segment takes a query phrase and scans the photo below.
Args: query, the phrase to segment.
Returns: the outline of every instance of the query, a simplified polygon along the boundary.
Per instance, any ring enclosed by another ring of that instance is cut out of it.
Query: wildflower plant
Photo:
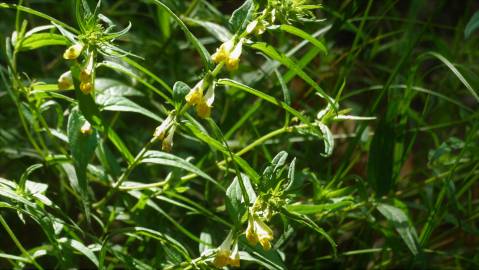
[[[432,94],[429,90],[412,85],[418,78],[412,73],[396,77],[403,64],[396,66],[385,86],[350,90],[366,81],[348,83],[349,70],[335,67],[343,60],[350,64],[369,45],[364,25],[372,17],[368,16],[371,0],[358,27],[328,6],[305,0],[243,0],[231,12],[219,1],[192,0],[96,1],[79,0],[59,1],[59,10],[70,9],[72,14],[42,12],[43,5],[25,0],[14,4],[0,2],[0,10],[11,20],[2,53],[0,105],[2,109],[0,137],[1,165],[12,169],[0,170],[0,238],[13,244],[0,244],[0,267],[50,269],[88,268],[163,269],[295,269],[315,269],[324,266],[337,267],[336,262],[352,265],[347,256],[374,253],[362,266],[381,268],[389,263],[393,266],[418,266],[421,256],[434,251],[426,246],[435,226],[436,212],[431,212],[421,233],[416,232],[409,208],[423,209],[414,202],[434,191],[418,194],[407,205],[398,198],[405,193],[393,179],[402,179],[402,168],[413,147],[402,143],[416,127],[400,133],[398,128],[426,121],[410,106],[417,92]],[[477,146],[477,125],[471,125],[465,140],[453,139],[428,152],[428,164],[437,176],[472,169],[464,179],[476,179],[477,158],[468,147]],[[334,27],[357,33],[351,51],[344,52],[324,35]],[[434,53],[425,53],[412,62],[411,70],[418,71],[423,60],[435,57],[446,64],[478,101],[477,94],[458,69],[442,56]],[[351,97],[377,89],[384,90],[369,107]],[[399,241],[400,251],[414,257],[410,262],[393,264],[393,249]],[[355,231],[365,232],[365,224],[372,228],[366,237],[380,235],[375,243],[356,239]],[[437,207],[455,187],[450,178],[441,189]],[[392,104],[383,114],[377,110],[385,92]],[[389,47],[374,43],[366,58],[373,57]],[[460,121],[473,123],[476,116],[467,105],[460,108],[473,115]],[[19,236],[22,226],[35,227],[27,237]],[[394,87],[407,90],[404,96],[387,91]],[[466,180],[467,184],[457,194],[465,194],[474,181]],[[27,64],[30,56],[42,65]],[[348,245],[356,246],[358,250],[346,251]],[[460,158],[451,158],[456,151],[461,151]],[[375,42],[388,36],[380,33]],[[368,167],[364,177],[361,167]],[[379,253],[386,261],[378,261]],[[405,84],[393,85],[403,79]]]

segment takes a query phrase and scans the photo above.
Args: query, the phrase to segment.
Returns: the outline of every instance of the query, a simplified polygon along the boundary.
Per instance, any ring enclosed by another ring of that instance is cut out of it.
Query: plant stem
[[[30,260],[30,264],[31,263],[37,268],[43,270],[43,269],[35,260],[28,251],[27,251],[16,237],[15,235],[4,219],[2,215],[0,215],[0,222],[11,238],[17,247],[22,253],[25,256]]]

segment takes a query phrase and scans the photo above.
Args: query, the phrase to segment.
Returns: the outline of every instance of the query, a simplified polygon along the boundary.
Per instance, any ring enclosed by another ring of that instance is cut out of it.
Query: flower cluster
[[[240,267],[240,259],[237,241],[233,241],[233,235],[231,231],[221,245],[217,248],[215,257],[212,264],[216,267],[221,268],[225,266]]]
[[[86,63],[84,65],[81,69],[80,74],[80,90],[85,94],[91,93],[93,86],[94,58],[94,53],[90,52],[87,57]],[[79,58],[83,51],[85,51],[85,46],[81,43],[75,43],[66,49],[63,55],[63,59],[73,61]],[[71,72],[67,71],[60,76],[58,80],[58,88],[61,90],[65,90],[71,88],[73,85],[73,81]]]
[[[197,115],[202,118],[206,118],[210,117],[211,113],[212,105],[214,101],[214,94],[215,82],[209,82],[207,78],[206,78],[199,81],[190,91],[185,97],[186,102],[191,106],[195,106]],[[204,89],[207,87],[206,93],[204,93]]]

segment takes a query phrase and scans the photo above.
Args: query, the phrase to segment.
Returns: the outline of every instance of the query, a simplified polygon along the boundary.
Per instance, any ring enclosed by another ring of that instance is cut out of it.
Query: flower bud
[[[73,80],[72,76],[71,71],[67,71],[60,76],[58,80],[58,86],[59,90],[65,90],[71,88],[73,85]]]
[[[154,137],[160,140],[163,140],[169,127],[170,127],[173,119],[171,115],[169,115],[161,124],[161,125],[156,128],[154,133],[153,136]]]
[[[63,55],[63,58],[67,60],[73,60],[79,57],[82,51],[84,46],[80,43],[77,43],[73,45],[66,49]]]
[[[167,137],[163,140],[162,145],[162,151],[167,152],[171,152],[173,145],[173,139],[176,127],[174,124],[169,130],[168,133]]]

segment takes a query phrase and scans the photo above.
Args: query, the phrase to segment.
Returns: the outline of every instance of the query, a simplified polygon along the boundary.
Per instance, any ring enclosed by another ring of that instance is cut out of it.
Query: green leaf
[[[60,244],[61,243],[66,245],[76,250],[84,255],[98,267],[100,265],[96,256],[90,249],[80,242],[76,240],[72,239],[65,238],[61,238],[58,240]]]
[[[111,141],[120,153],[128,162],[130,164],[134,161],[134,157],[131,153],[128,148],[122,140],[114,130],[108,127],[107,131],[109,140]]]
[[[478,29],[479,27],[479,11],[476,11],[470,19],[468,23],[465,28],[464,33],[465,38],[468,39],[472,33]]]
[[[159,5],[157,8],[157,14],[156,12],[158,22],[158,26],[160,29],[164,39],[166,40],[167,39],[171,36],[171,29],[170,14],[161,7]]]
[[[184,97],[188,94],[191,89],[187,84],[181,81],[178,81],[174,84],[173,89],[173,99],[177,106],[182,104],[185,100]]]
[[[294,158],[290,164],[289,168],[288,169],[288,182],[285,188],[285,191],[289,191],[297,187],[299,181],[296,180],[295,174],[296,158]]]
[[[198,168],[189,162],[177,156],[167,153],[158,151],[150,150],[144,156],[141,162],[144,163],[151,163],[164,165],[178,168],[183,169],[189,172],[195,173],[205,179],[210,181],[216,185],[219,185],[215,180]]]
[[[277,184],[279,174],[278,172],[284,165],[288,156],[288,152],[282,151],[275,156],[271,162],[271,163],[263,172],[263,177],[267,179],[261,183],[265,190],[272,188]]]
[[[18,51],[23,51],[34,50],[42,47],[49,46],[65,46],[71,43],[63,36],[58,34],[50,33],[35,33],[22,40],[21,45]]]
[[[163,119],[156,114],[142,107],[136,103],[125,97],[119,96],[114,96],[98,95],[96,99],[97,103],[101,106],[101,110],[111,111],[134,112],[141,114],[159,122],[161,122]]]
[[[323,43],[318,40],[306,32],[298,28],[291,25],[280,25],[279,28],[280,30],[297,36],[312,43],[312,44],[318,48],[325,54],[327,54],[327,50]]]
[[[253,0],[247,0],[243,3],[244,4],[234,11],[229,21],[229,22],[234,33],[237,33],[244,29],[249,21],[253,13],[255,6]]]
[[[413,255],[418,255],[418,239],[417,234],[415,228],[411,224],[411,222],[405,213],[399,208],[386,204],[380,203],[377,208],[380,213],[392,224],[403,240]]]
[[[229,155],[229,153],[225,146],[220,142],[216,140],[204,132],[199,129],[193,124],[189,122],[186,122],[186,127],[188,127],[198,139],[202,140],[214,149],[218,150],[227,155]],[[235,154],[233,154],[234,160],[244,171],[254,183],[258,182],[260,177],[256,171],[243,159]]]
[[[333,135],[328,126],[320,122],[319,121],[318,125],[323,135],[323,139],[325,147],[324,153],[321,153],[321,156],[327,157],[331,155],[333,151],[334,147],[334,139]]]
[[[251,44],[251,47],[262,52],[271,58],[279,62],[287,67],[293,71],[307,83],[312,86],[321,97],[327,100],[327,102],[331,104],[335,109],[336,107],[332,98],[328,96],[324,90],[308,75],[303,71],[301,67],[296,64],[296,63],[283,53],[277,51],[274,47],[263,42],[258,43]]]
[[[153,2],[162,8],[168,13],[170,14],[173,19],[177,22],[179,26],[185,34],[187,39],[189,40],[199,53],[202,60],[203,64],[206,68],[212,68],[212,65],[211,56],[206,49],[194,35],[190,32],[188,28],[180,18],[169,8],[165,4],[158,0],[152,0]]]
[[[27,180],[27,179],[32,172],[38,169],[43,167],[43,164],[39,164],[41,163],[37,164],[36,164],[29,166],[21,176],[19,181],[18,185],[20,189],[21,190],[25,190],[25,184]]]
[[[185,18],[185,20],[189,23],[196,24],[202,27],[206,30],[217,39],[222,42],[226,42],[230,40],[231,39],[233,35],[229,32],[229,30],[218,24],[212,22],[200,20],[198,20],[191,18]]]
[[[326,239],[330,244],[333,250],[333,255],[336,256],[337,252],[337,246],[333,239],[332,238],[325,230],[320,227],[312,220],[307,216],[292,211],[288,211],[287,207],[283,207],[281,213],[295,221],[312,229],[318,233],[319,234],[326,238]]]
[[[68,122],[68,128],[67,126],[70,151],[73,159],[78,182],[79,191],[88,217],[89,208],[88,185],[86,175],[87,167],[89,162],[93,156],[97,145],[97,133],[94,129],[91,134],[83,134],[81,131],[82,126],[87,122],[85,118],[75,107],[71,112]]]
[[[112,96],[143,96],[142,92],[120,81],[112,79],[106,78],[100,78],[96,77],[95,80],[95,90],[97,95]]]
[[[274,97],[252,88],[248,86],[233,80],[229,79],[219,79],[217,82],[218,85],[224,85],[234,87],[247,92],[267,101],[284,109],[300,119],[305,123],[309,123],[309,121],[299,112],[285,103],[279,100]]]
[[[287,210],[293,212],[306,215],[332,211],[348,206],[352,204],[352,201],[348,200],[343,200],[336,202],[332,203],[320,204],[297,204],[285,206]]]
[[[393,185],[393,168],[395,144],[395,134],[394,127],[383,119],[379,124],[373,138],[369,149],[368,166],[368,181],[378,196],[384,195],[390,191]]]
[[[226,191],[226,198],[225,205],[228,212],[233,221],[237,224],[241,223],[241,218],[246,210],[249,204],[255,203],[256,198],[256,194],[253,188],[249,179],[246,175],[242,174],[241,179],[243,182],[250,201],[246,203],[244,198],[242,192],[238,177],[236,176]]]

